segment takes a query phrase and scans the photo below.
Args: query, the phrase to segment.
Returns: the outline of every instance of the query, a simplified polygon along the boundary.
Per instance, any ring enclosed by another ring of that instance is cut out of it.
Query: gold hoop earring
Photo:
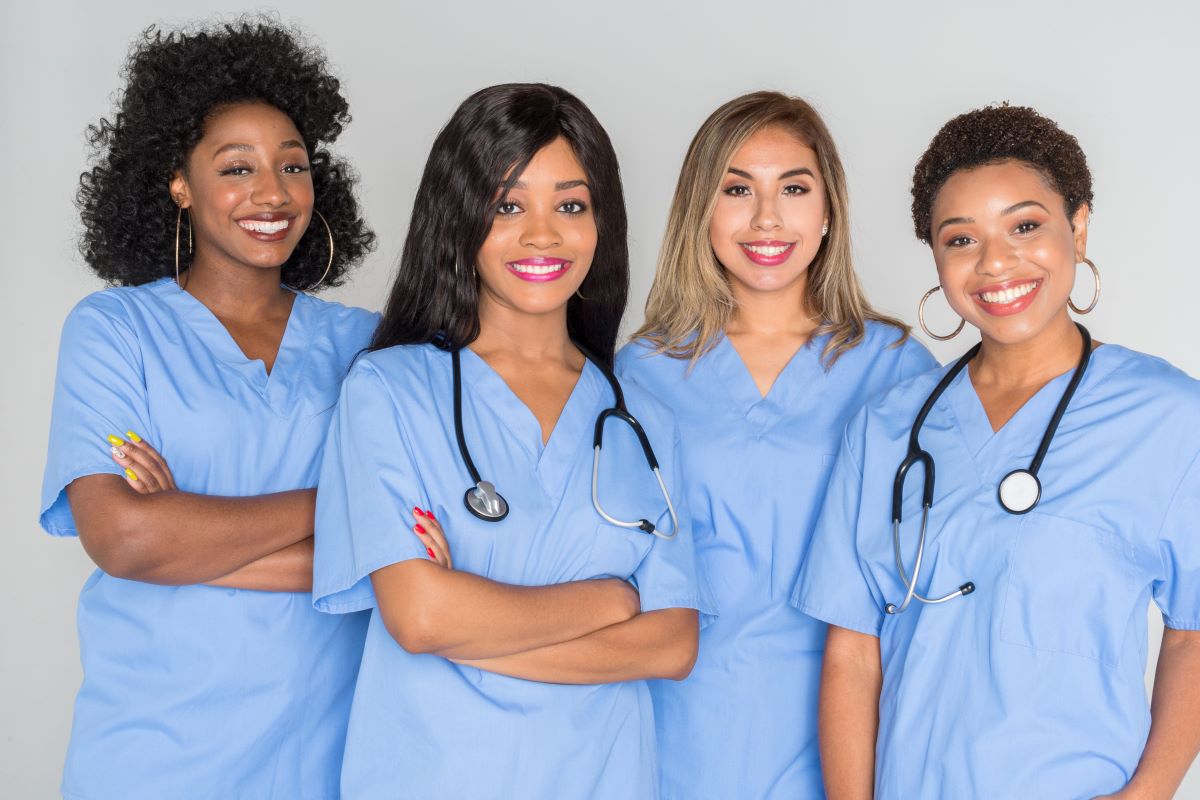
[[[918,310],[918,317],[920,326],[927,336],[939,341],[946,341],[955,338],[963,329],[965,325],[965,320],[960,317],[960,323],[953,332],[947,335],[940,335],[933,332],[927,327],[924,316],[924,312],[925,304],[931,296],[941,290],[941,286],[938,285],[925,293],[919,303]]]
[[[328,241],[329,254],[326,268],[320,278],[314,283],[302,291],[308,292],[320,286],[324,281],[330,272],[335,253],[334,240],[331,229],[325,217],[318,211],[314,208],[313,212],[322,222],[326,230]]]
[[[1080,262],[1087,265],[1091,270],[1093,274],[1094,284],[1094,294],[1089,305],[1085,308],[1080,308],[1074,304],[1073,300],[1068,295],[1068,305],[1074,312],[1080,315],[1085,315],[1092,312],[1096,306],[1100,297],[1101,287],[1101,280],[1099,272],[1095,264],[1090,259],[1084,258]]]

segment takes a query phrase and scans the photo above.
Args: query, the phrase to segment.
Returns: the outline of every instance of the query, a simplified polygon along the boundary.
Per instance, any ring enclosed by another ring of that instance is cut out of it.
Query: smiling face
[[[204,134],[187,159],[187,169],[173,178],[170,185],[172,197],[188,210],[195,238],[195,265],[216,262],[251,268],[279,268],[287,261],[306,230],[312,215],[314,196],[307,152],[298,130],[287,115],[272,106],[260,103],[243,103],[220,110],[206,122]]]
[[[1067,301],[1074,283],[1076,265],[1086,254],[1088,206],[1082,206],[1071,220],[1066,214],[1063,197],[1053,190],[1039,172],[1019,161],[1008,161],[954,173],[938,192],[931,210],[932,248],[941,284],[951,307],[987,339],[1011,345],[1031,340],[1048,328],[1069,324]]]
[[[799,287],[802,291],[806,273],[821,245],[823,227],[828,220],[826,191],[815,150],[790,132],[780,127],[769,127],[754,133],[735,153],[721,185],[709,229],[710,242],[717,259],[725,269],[736,297],[739,292],[772,292]]]
[[[512,188],[500,201],[490,230],[477,256],[477,269],[481,284],[480,304],[491,303],[525,314],[565,313],[568,300],[582,283],[592,264],[598,237],[586,172],[567,141],[559,138],[535,154]]]

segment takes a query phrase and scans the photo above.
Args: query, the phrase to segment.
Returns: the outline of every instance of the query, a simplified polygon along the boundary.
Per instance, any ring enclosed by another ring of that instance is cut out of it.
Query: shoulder
[[[875,356],[893,361],[905,368],[906,377],[938,366],[938,362],[930,353],[924,344],[911,335],[906,336],[902,330],[892,325],[874,320],[867,320],[863,341],[856,349]]]
[[[380,314],[360,307],[345,305],[339,302],[326,300],[299,293],[296,301],[308,304],[324,329],[340,338],[351,340],[361,346],[366,346],[378,325]]]
[[[664,366],[666,362],[674,362],[685,365],[687,360],[673,359],[664,353],[658,351],[654,344],[645,339],[639,338],[630,341],[617,352],[614,364],[618,373],[633,372],[656,369]]]
[[[149,319],[162,318],[162,294],[175,286],[172,279],[161,279],[153,282],[136,286],[113,287],[91,293],[79,301],[67,316],[63,328],[63,344],[68,347],[72,341],[80,337],[103,336],[131,339],[138,339],[138,331],[144,328]]]
[[[1163,413],[1170,413],[1177,418],[1182,413],[1185,420],[1193,420],[1200,425],[1200,382],[1162,358],[1139,352],[1114,344],[1105,344],[1095,350],[1092,357],[1093,380],[1102,395],[1121,399],[1141,409],[1161,409]]]
[[[445,364],[445,369],[449,370],[450,353],[427,344],[399,345],[362,353],[354,362],[346,379],[346,383],[375,383],[393,390],[399,387],[411,386],[416,380],[422,385],[428,385],[431,371]]]

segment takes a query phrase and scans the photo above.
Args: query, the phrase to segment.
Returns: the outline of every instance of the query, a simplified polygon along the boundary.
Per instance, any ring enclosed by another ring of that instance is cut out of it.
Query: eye
[[[967,246],[973,242],[970,238],[964,235],[960,235],[952,238],[946,242],[946,247],[959,248]]]
[[[498,215],[512,215],[518,213],[522,210],[518,204],[510,200],[504,200],[497,206],[496,213]]]
[[[287,174],[301,174],[309,171],[310,168],[306,165],[302,164],[288,164],[283,167],[282,171]]]
[[[750,188],[743,184],[735,184],[724,189],[723,193],[729,196],[736,197],[745,197],[751,194]]]
[[[566,200],[558,208],[559,211],[572,215],[582,214],[587,210],[587,206],[583,202],[576,200]]]
[[[793,184],[784,187],[783,192],[784,195],[788,195],[799,196],[807,194],[810,190],[805,186],[797,184]]]
[[[219,175],[224,176],[238,176],[238,177],[250,174],[251,170],[248,166],[242,165],[235,165],[224,169],[219,172]]]
[[[1021,234],[1029,233],[1040,227],[1040,223],[1030,220],[1020,222],[1014,229],[1016,233]]]

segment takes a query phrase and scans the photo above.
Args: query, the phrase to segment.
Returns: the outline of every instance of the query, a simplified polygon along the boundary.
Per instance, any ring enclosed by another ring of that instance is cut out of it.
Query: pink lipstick
[[[515,275],[523,280],[531,282],[546,282],[555,280],[563,276],[573,263],[560,258],[530,257],[506,263],[506,267]]]
[[[791,243],[774,240],[759,240],[739,244],[749,260],[760,266],[777,266],[787,261],[794,249],[795,243]]]

